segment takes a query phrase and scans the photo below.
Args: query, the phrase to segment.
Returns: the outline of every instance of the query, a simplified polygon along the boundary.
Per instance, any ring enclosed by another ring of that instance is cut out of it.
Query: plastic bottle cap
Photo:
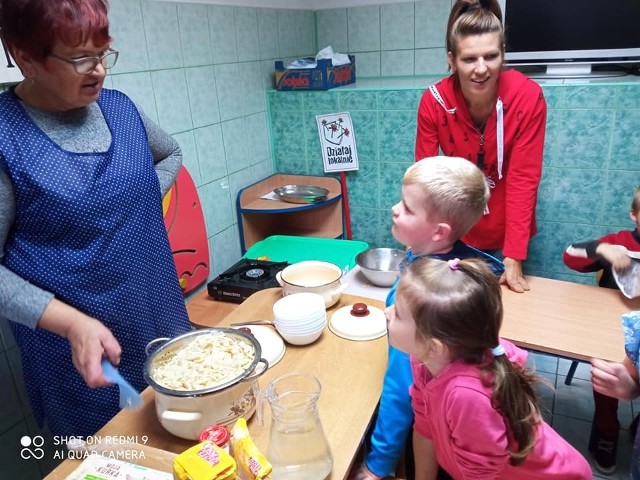
[[[227,445],[230,439],[230,432],[228,428],[224,426],[220,425],[214,425],[206,428],[202,432],[199,437],[200,442],[204,441],[209,440],[216,444],[218,447],[223,448]]]

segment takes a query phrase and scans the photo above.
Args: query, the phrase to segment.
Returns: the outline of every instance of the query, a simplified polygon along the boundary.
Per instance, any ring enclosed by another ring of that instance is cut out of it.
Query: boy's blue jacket
[[[398,461],[405,446],[409,432],[413,423],[413,411],[408,387],[413,383],[409,355],[396,349],[389,344],[388,357],[388,362],[375,426],[370,438],[370,448],[365,461],[367,468],[373,473],[381,477],[393,475]],[[457,241],[450,252],[444,254],[426,255],[427,257],[443,260],[473,258],[480,258],[486,261],[491,269],[499,276],[503,275],[505,269],[504,264],[496,258],[481,251],[467,245],[461,241]],[[390,290],[386,300],[386,306],[394,305],[396,291],[399,279]],[[404,261],[408,263],[420,257],[413,254],[409,248],[406,253]]]

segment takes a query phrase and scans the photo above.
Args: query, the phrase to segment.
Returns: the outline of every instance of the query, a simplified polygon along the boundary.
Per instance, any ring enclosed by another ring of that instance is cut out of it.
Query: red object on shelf
[[[163,210],[164,220],[181,287],[184,294],[191,292],[207,280],[210,268],[208,242],[204,217],[201,203],[193,180],[186,168],[182,166],[174,183],[163,199]]]

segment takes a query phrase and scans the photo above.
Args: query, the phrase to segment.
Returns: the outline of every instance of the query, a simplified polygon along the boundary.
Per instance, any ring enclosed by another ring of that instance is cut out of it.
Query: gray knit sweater
[[[8,236],[15,219],[16,207],[14,190],[10,178],[0,169],[0,318],[8,319],[35,328],[44,310],[53,297],[52,293],[41,289],[31,284],[8,269],[3,265],[4,249]],[[111,134],[99,106],[94,103],[85,108],[68,112],[58,113],[48,112],[23,105],[34,122],[55,142],[63,149],[74,152],[104,152],[109,148],[111,141]],[[161,189],[163,195],[168,191],[175,180],[182,162],[182,155],[178,143],[168,134],[139,110],[145,127]]]

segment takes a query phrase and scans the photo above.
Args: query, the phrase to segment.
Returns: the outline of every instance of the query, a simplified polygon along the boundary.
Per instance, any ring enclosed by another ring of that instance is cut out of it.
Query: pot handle
[[[148,357],[150,354],[151,348],[156,345],[162,343],[166,343],[166,342],[171,339],[167,337],[163,337],[161,338],[157,338],[148,342],[148,343],[145,348],[145,353]]]
[[[162,420],[182,422],[187,422],[200,420],[202,417],[202,412],[189,412],[170,410],[166,410],[161,413]]]
[[[241,381],[248,381],[256,379],[267,371],[269,367],[269,364],[267,360],[263,358],[260,358],[258,362],[258,363],[254,369],[253,373],[243,378]],[[258,365],[263,364],[263,368],[259,370],[257,366]]]
[[[326,302],[330,302],[331,304],[335,303],[343,292],[348,288],[349,284],[347,283],[341,283],[335,290],[328,292],[324,294]]]

